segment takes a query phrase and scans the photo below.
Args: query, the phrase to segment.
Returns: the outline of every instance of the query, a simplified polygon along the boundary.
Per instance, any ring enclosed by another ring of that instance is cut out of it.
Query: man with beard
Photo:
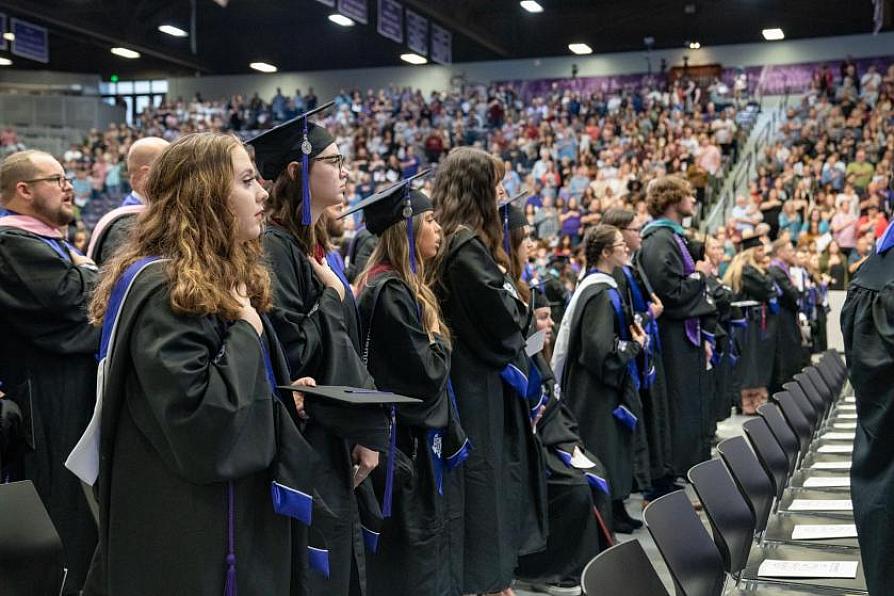
[[[24,442],[12,467],[12,478],[32,480],[62,539],[68,573],[64,593],[79,593],[96,543],[96,527],[77,479],[62,464],[84,431],[94,409],[96,376],[95,354],[99,347],[99,331],[89,323],[86,304],[98,277],[96,266],[67,243],[62,232],[74,218],[73,188],[60,163],[50,155],[39,151],[23,151],[8,156],[0,166],[0,199],[7,214],[0,218],[0,338],[0,374],[7,397],[17,403],[23,414]]]

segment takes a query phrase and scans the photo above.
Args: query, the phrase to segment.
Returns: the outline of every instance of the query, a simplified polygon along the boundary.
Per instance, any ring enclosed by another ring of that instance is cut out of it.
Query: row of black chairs
[[[759,416],[743,423],[744,435],[722,441],[717,447],[718,457],[695,466],[687,473],[709,521],[711,538],[685,491],[677,491],[653,501],[644,511],[645,523],[670,571],[678,596],[714,596],[745,593],[778,594],[867,594],[856,537],[815,539],[793,534],[797,525],[852,525],[849,483],[849,460],[857,421],[853,397],[843,397],[848,372],[840,355],[832,350],[798,374],[758,410]],[[604,596],[662,596],[668,593],[638,541],[633,540],[616,545],[597,556],[584,570],[582,584],[585,594]],[[858,563],[856,579],[825,578],[801,578],[779,579],[759,577],[760,564],[767,560]]]

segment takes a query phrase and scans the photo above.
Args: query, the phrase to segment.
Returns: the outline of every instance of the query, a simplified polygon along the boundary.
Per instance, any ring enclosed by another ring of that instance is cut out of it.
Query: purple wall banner
[[[452,64],[452,35],[450,31],[437,25],[432,22],[431,29],[431,57],[433,61],[442,64]]]
[[[368,24],[368,15],[367,0],[338,0],[338,12],[362,24]]]
[[[8,46],[6,38],[1,35],[6,32],[7,18],[5,14],[0,13],[0,50],[6,50]]]
[[[403,43],[403,10],[402,5],[394,0],[378,0],[377,30],[379,34],[398,43]]]
[[[335,0],[318,0],[316,1],[329,7],[334,8],[335,6]]]
[[[48,33],[46,28],[14,18],[11,21],[11,31],[15,37],[12,43],[11,52],[15,55],[28,59],[48,64],[49,60]]]
[[[407,46],[413,51],[423,56],[428,56],[428,19],[427,19],[407,8],[406,13],[407,41]]]

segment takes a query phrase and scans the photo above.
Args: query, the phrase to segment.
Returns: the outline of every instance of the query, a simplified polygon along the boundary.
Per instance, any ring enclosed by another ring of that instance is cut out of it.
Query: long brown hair
[[[367,284],[371,270],[387,263],[402,281],[408,285],[419,304],[423,327],[431,339],[435,329],[440,329],[440,335],[449,340],[450,333],[443,319],[439,304],[430,285],[426,280],[426,272],[427,266],[419,250],[419,244],[425,213],[413,216],[413,224],[416,253],[417,272],[413,274],[410,263],[406,220],[402,220],[384,230],[364,270],[358,277],[357,286],[359,290]]]
[[[128,267],[143,256],[158,256],[170,259],[164,268],[170,284],[171,309],[177,314],[198,315],[217,315],[230,320],[238,319],[241,309],[240,304],[232,295],[232,290],[244,282],[253,306],[260,311],[270,310],[271,302],[270,277],[262,259],[260,240],[244,243],[235,240],[236,219],[228,204],[234,177],[232,154],[242,144],[235,136],[216,133],[197,133],[184,136],[164,150],[154,163],[149,175],[146,192],[149,205],[141,215],[129,240],[103,270],[103,276],[91,300],[90,311],[93,324],[101,325],[114,284]]]
[[[502,246],[502,227],[497,206],[496,187],[504,175],[503,163],[482,150],[470,147],[459,147],[450,152],[439,166],[432,193],[432,201],[435,206],[435,215],[442,228],[445,240],[444,247],[449,243],[449,239],[461,228],[467,228],[477,234],[488,248],[495,261],[509,271],[510,261]],[[443,249],[437,258],[435,270],[439,269],[440,262],[445,253]]]
[[[508,272],[520,296],[525,303],[529,303],[531,299],[531,290],[527,283],[522,280],[522,275],[524,268],[524,263],[519,260],[519,249],[521,245],[526,239],[528,234],[525,226],[511,229],[509,235],[511,252]]]
[[[306,255],[313,255],[313,250],[317,242],[317,234],[321,227],[314,225],[306,226],[302,224],[302,179],[304,172],[298,162],[295,176],[290,175],[288,166],[283,170],[273,183],[266,205],[266,214],[272,221],[286,229],[297,241]],[[314,169],[314,160],[309,161],[308,176]]]

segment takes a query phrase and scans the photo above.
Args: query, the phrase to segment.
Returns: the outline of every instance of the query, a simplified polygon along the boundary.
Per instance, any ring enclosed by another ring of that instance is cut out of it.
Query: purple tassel
[[[302,225],[307,226],[311,225],[311,200],[309,186],[309,157],[312,147],[309,142],[308,138],[307,117],[304,120],[304,139],[302,143]]]
[[[236,573],[235,536],[235,502],[234,485],[232,481],[227,482],[227,504],[228,508],[227,519],[227,527],[228,539],[226,561],[227,567],[225,589],[225,596],[237,596]]]
[[[386,518],[391,517],[394,474],[394,469],[396,450],[396,408],[393,404],[391,407],[391,422],[389,448],[388,460],[386,472],[386,477],[382,510],[382,516]]]

